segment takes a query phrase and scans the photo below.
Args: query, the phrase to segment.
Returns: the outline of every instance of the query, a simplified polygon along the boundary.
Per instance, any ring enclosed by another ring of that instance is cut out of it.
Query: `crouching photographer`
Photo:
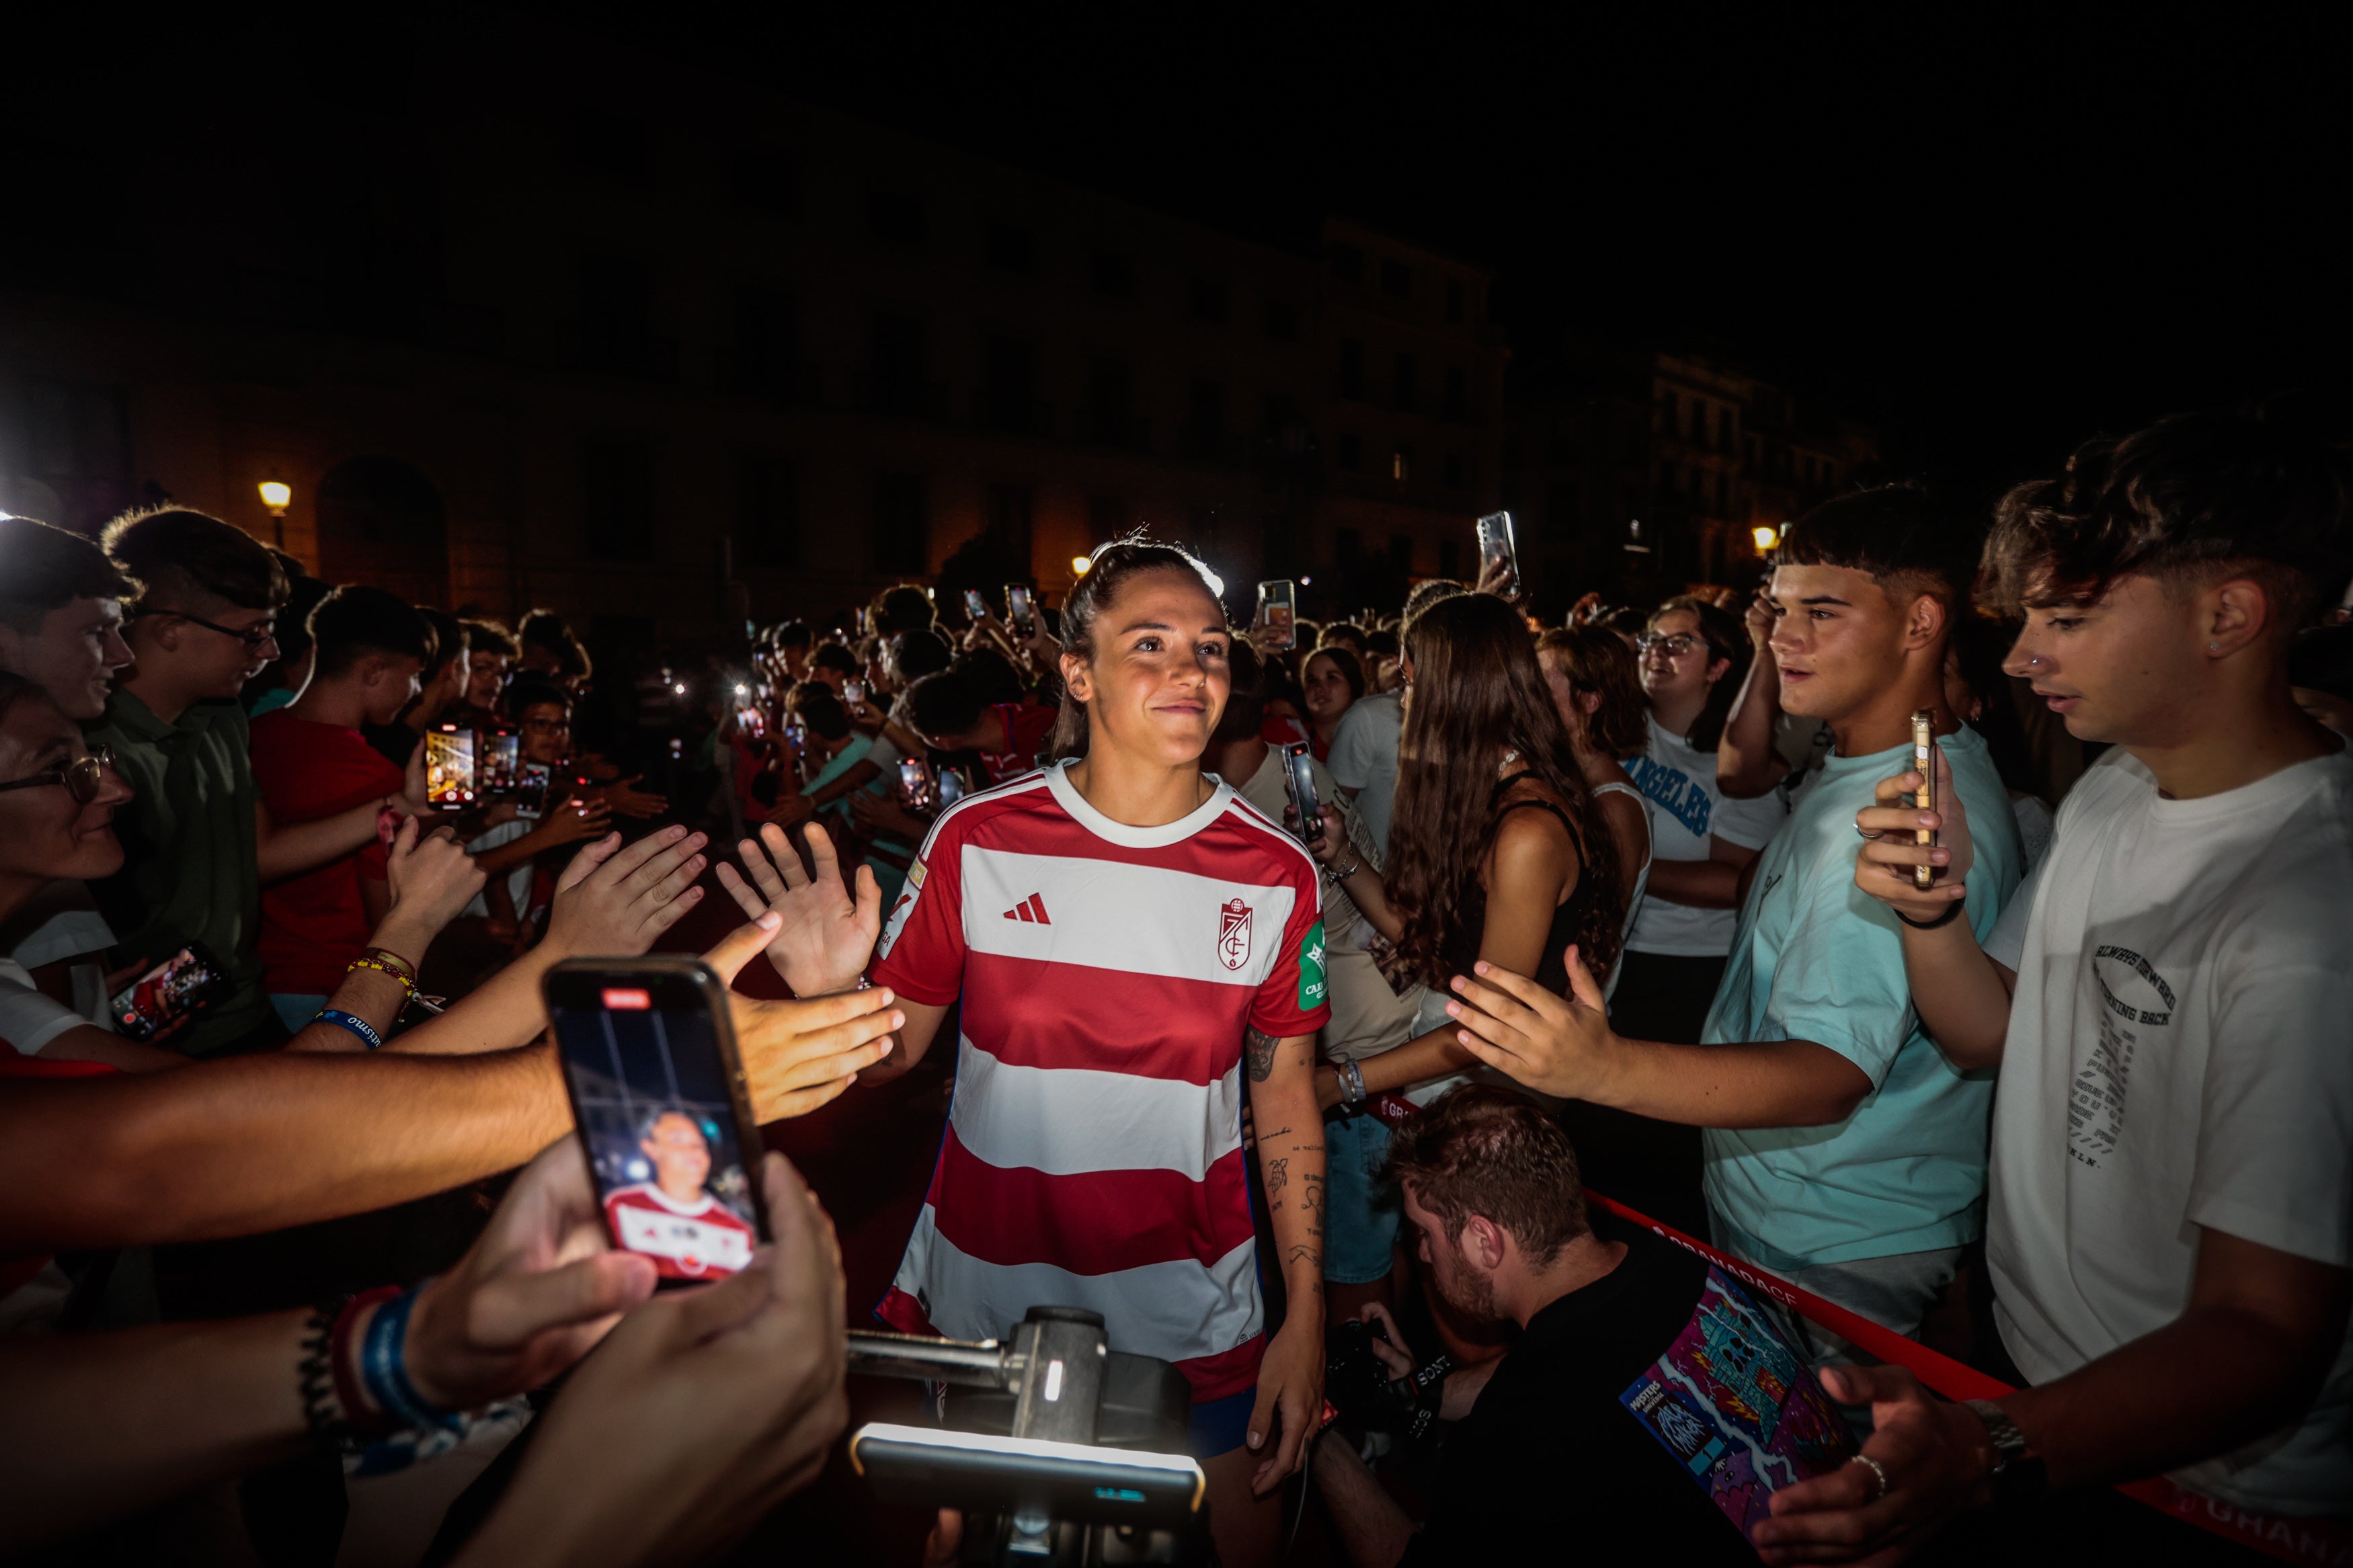
[[[1464,1411],[1468,1377],[1446,1379],[1438,1415],[1461,1418],[1440,1452],[1426,1519],[1418,1525],[1344,1441],[1318,1443],[1311,1467],[1335,1538],[1356,1568],[1514,1560],[1540,1543],[1574,1542],[1594,1561],[1754,1563],[1746,1531],[1766,1517],[1772,1491],[1853,1461],[1852,1439],[1777,1325],[1738,1283],[1696,1255],[1587,1207],[1574,1150],[1559,1127],[1523,1096],[1472,1085],[1453,1090],[1398,1131],[1387,1163],[1425,1267],[1446,1302],[1473,1322],[1515,1321],[1523,1331]],[[1408,1378],[1418,1363],[1387,1313],[1377,1314],[1377,1352],[1395,1376]]]
[[[191,1489],[317,1447],[345,1451],[463,1431],[470,1411],[548,1382],[596,1349],[544,1415],[513,1486],[460,1557],[461,1563],[634,1563],[696,1559],[721,1548],[817,1472],[845,1420],[843,1287],[831,1223],[787,1163],[771,1154],[761,1172],[773,1237],[738,1275],[712,1287],[657,1296],[652,1260],[610,1248],[579,1142],[567,1136],[526,1167],[467,1257],[448,1274],[409,1291],[373,1293],[335,1307],[67,1338],[0,1342],[0,1445],[14,1457],[0,1475],[0,1549],[13,1553],[72,1536]]]

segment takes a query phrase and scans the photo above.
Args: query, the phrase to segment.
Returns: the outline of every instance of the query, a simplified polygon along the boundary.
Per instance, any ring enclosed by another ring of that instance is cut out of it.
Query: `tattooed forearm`
[[[1265,1174],[1267,1194],[1271,1204],[1277,1201],[1288,1184],[1287,1167],[1290,1160],[1286,1157],[1271,1159],[1267,1163]]]
[[[1279,1039],[1255,1028],[1249,1028],[1245,1037],[1245,1056],[1249,1078],[1253,1082],[1263,1082],[1269,1078],[1273,1067]]]

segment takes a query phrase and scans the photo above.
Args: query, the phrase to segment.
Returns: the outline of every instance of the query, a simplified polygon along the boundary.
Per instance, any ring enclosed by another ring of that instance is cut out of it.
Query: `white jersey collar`
[[[1157,848],[1179,843],[1205,828],[1224,812],[1234,793],[1231,786],[1209,774],[1216,784],[1209,799],[1187,816],[1157,826],[1139,827],[1115,822],[1087,803],[1065,774],[1071,760],[1066,759],[1050,765],[1044,772],[1045,782],[1057,803],[1083,827],[1106,841],[1133,848]]]

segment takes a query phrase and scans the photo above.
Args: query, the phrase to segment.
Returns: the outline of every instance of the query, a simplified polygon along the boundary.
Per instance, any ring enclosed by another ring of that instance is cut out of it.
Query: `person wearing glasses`
[[[78,722],[95,720],[103,713],[117,672],[133,658],[122,634],[122,604],[137,591],[91,539],[24,517],[0,517],[0,671],[15,673],[44,690],[66,717]],[[86,1018],[103,1021],[109,952],[116,939],[81,880],[54,879],[0,921],[0,954],[29,973],[48,996],[71,1001]]]
[[[1754,650],[1739,622],[1725,611],[1698,598],[1678,596],[1653,612],[1638,641],[1639,679],[1651,708],[1642,753],[1622,760],[1627,773],[1646,798],[1651,822],[1652,861],[1612,997],[1612,1012],[1630,1037],[1695,1044],[1733,943],[1742,872],[1759,854],[1787,814],[1779,795],[1734,799],[1718,787],[1716,749],[1733,694],[1740,689]],[[1696,1174],[1697,1145],[1686,1135],[1693,1175]]]
[[[548,767],[552,783],[547,801],[536,816],[522,815],[513,795],[493,803],[483,817],[487,827],[466,846],[489,880],[483,890],[465,910],[463,916],[484,922],[478,930],[502,956],[512,952],[522,933],[521,918],[533,910],[537,860],[542,854],[600,836],[607,830],[610,807],[587,793],[560,794],[572,781],[571,699],[565,688],[540,675],[525,673],[506,689],[507,711],[514,717],[521,762]]]
[[[103,542],[109,557],[142,588],[125,625],[136,666],[120,683],[88,738],[112,750],[120,773],[135,793],[115,820],[126,858],[122,869],[93,885],[124,961],[153,962],[199,942],[221,962],[234,990],[174,1043],[189,1056],[206,1057],[280,1045],[287,1034],[267,997],[259,950],[261,888],[346,856],[375,839],[384,813],[424,816],[428,811],[421,755],[411,762],[400,789],[316,820],[281,826],[274,823],[251,773],[248,717],[237,700],[244,684],[279,654],[274,624],[290,591],[282,566],[258,541],[229,524],[193,510],[168,508],[127,514],[108,526]]]

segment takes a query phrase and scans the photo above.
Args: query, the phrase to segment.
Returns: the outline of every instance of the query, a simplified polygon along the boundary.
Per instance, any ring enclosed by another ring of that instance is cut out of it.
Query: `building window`
[[[1662,429],[1671,436],[1678,433],[1680,423],[1678,401],[1676,395],[1670,390],[1662,393]]]
[[[1703,401],[1694,398],[1690,408],[1689,438],[1694,445],[1705,445],[1705,421],[1708,405]]]
[[[791,156],[770,149],[738,148],[728,158],[729,186],[736,199],[743,204],[778,218],[796,219],[800,214],[799,170]]]
[[[1393,480],[1405,483],[1409,480],[1412,464],[1412,452],[1409,446],[1399,444],[1392,448],[1390,458],[1390,468]]]
[[[1009,222],[993,221],[987,225],[986,238],[987,260],[990,266],[1000,270],[1026,275],[1033,271],[1035,263],[1034,234],[1028,227]]]
[[[1456,540],[1447,539],[1440,542],[1438,549],[1438,575],[1442,578],[1459,578],[1461,572],[1460,544]]]
[[[1265,336],[1281,341],[1296,342],[1301,334],[1300,310],[1295,303],[1281,300],[1269,300],[1264,303],[1262,319]]]
[[[1446,319],[1450,324],[1461,325],[1464,323],[1466,316],[1466,289],[1461,279],[1447,279],[1445,285],[1445,302]]]
[[[653,329],[653,279],[650,264],[636,258],[593,254],[582,258],[580,273],[581,304],[581,357],[586,368],[622,375],[649,376],[656,373]]]
[[[1445,389],[1445,411],[1447,418],[1458,422],[1468,422],[1467,374],[1461,366],[1450,366],[1447,371]]]
[[[1393,382],[1393,405],[1400,412],[1416,412],[1418,407],[1417,366],[1415,356],[1401,352],[1395,356]]]
[[[1087,437],[1100,443],[1117,446],[1135,445],[1140,438],[1140,425],[1134,416],[1133,367],[1125,358],[1111,355],[1097,356],[1090,365],[1089,401],[1082,418]]]
[[[1354,285],[1362,285],[1364,272],[1364,258],[1362,251],[1355,245],[1335,244],[1328,249],[1331,275],[1335,280]]]
[[[762,569],[791,568],[800,563],[800,502],[797,468],[792,462],[748,454],[736,460],[735,558],[742,566]]]
[[[1227,321],[1229,314],[1229,289],[1226,282],[1196,279],[1191,281],[1188,293],[1188,313],[1194,321],[1222,325]]]
[[[1133,300],[1135,292],[1134,268],[1132,259],[1124,254],[1098,251],[1092,258],[1091,274],[1093,291],[1098,295],[1121,300]]]
[[[1356,339],[1343,339],[1339,344],[1340,370],[1340,392],[1342,396],[1358,399],[1365,398],[1364,342]]]
[[[1407,263],[1395,259],[1384,259],[1379,269],[1382,293],[1397,299],[1410,300],[1413,292],[1413,271]]]
[[[887,190],[875,190],[869,196],[869,228],[873,237],[892,243],[911,246],[922,246],[924,238],[924,214],[919,199],[908,194]]]
[[[1729,489],[1726,477],[1721,470],[1714,475],[1715,516],[1730,517]]]
[[[1363,443],[1360,436],[1352,432],[1343,432],[1338,435],[1336,442],[1336,463],[1341,469],[1352,472],[1360,471],[1363,466]]]
[[[923,572],[926,563],[927,507],[924,479],[919,474],[888,473],[876,476],[874,486],[873,524],[871,535],[871,568],[880,574],[910,574]]]
[[[995,430],[1020,433],[1041,433],[1036,382],[1036,355],[1034,346],[1021,339],[992,336],[985,346],[985,379],[981,413],[983,425]]]
[[[734,335],[730,348],[729,376],[735,390],[756,396],[791,397],[811,390],[802,385],[794,300],[787,291],[771,285],[753,283],[738,286],[734,300]]]
[[[600,436],[588,438],[583,447],[584,542],[590,556],[605,560],[646,561],[653,559],[655,537],[653,455],[649,442],[628,437]]]
[[[1187,446],[1196,456],[1219,456],[1224,444],[1226,429],[1226,384],[1212,378],[1196,377],[1190,382],[1186,435]]]
[[[926,334],[923,323],[917,318],[894,312],[877,312],[871,319],[866,404],[879,412],[913,416],[935,412],[926,378],[927,360]]]
[[[1470,482],[1467,459],[1461,453],[1448,453],[1443,461],[1443,477],[1445,485],[1451,489],[1461,489],[1468,488]]]

